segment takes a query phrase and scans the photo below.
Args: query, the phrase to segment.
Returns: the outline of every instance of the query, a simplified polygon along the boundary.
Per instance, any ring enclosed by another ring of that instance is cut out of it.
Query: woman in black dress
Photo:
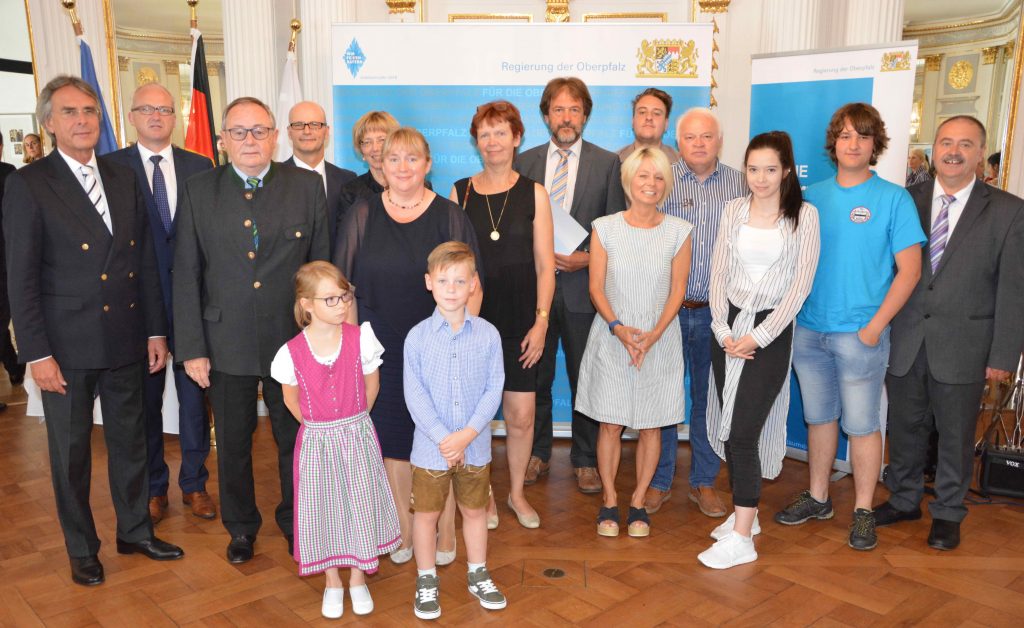
[[[510,477],[510,494],[506,503],[525,528],[539,527],[539,516],[524,496],[524,479],[532,447],[538,363],[545,347],[549,311],[555,289],[553,231],[550,201],[543,186],[514,171],[511,166],[525,130],[518,109],[508,101],[495,101],[478,107],[470,128],[484,165],[483,171],[455,183],[450,197],[464,208],[475,229],[482,255],[486,291],[480,315],[496,326],[503,338],[505,378],[502,412],[507,432],[506,444]],[[489,525],[498,525],[493,496],[489,512]]]
[[[370,197],[383,193],[385,186],[382,157],[385,138],[400,127],[398,121],[386,111],[370,111],[359,118],[352,128],[353,146],[368,166],[368,171],[344,185],[340,191],[342,207],[347,210],[357,199]]]
[[[388,185],[384,193],[356,200],[346,214],[339,228],[333,261],[356,287],[359,322],[370,322],[385,350],[380,373],[380,389],[372,416],[380,443],[386,471],[399,514],[403,544],[391,557],[398,564],[412,558],[411,516],[409,512],[412,480],[410,462],[414,425],[405,403],[403,384],[403,353],[405,337],[413,326],[431,315],[436,304],[423,282],[428,255],[438,244],[453,240],[464,242],[480,255],[474,230],[461,207],[425,188],[425,177],[431,166],[429,146],[419,131],[406,127],[390,133],[382,149],[384,174]],[[442,522],[438,548],[451,547],[450,551],[439,550],[439,565],[454,561],[454,508]],[[471,312],[479,311],[481,292],[477,291],[468,305]]]

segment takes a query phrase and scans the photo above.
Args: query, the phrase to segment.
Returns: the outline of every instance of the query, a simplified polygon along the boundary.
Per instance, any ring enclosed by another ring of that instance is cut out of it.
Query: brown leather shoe
[[[536,483],[540,476],[547,474],[550,468],[550,464],[541,460],[538,456],[531,456],[526,471],[524,482],[525,485],[531,485]]]
[[[581,467],[575,469],[575,474],[577,478],[578,485],[578,489],[581,493],[588,494],[600,493],[602,490],[602,484],[596,468],[592,467]]]
[[[153,525],[155,525],[164,518],[168,505],[168,499],[166,495],[162,496],[156,496],[149,499],[148,505],[149,515]]]
[[[690,488],[689,499],[698,505],[701,512],[708,517],[718,518],[726,516],[726,510],[724,505],[714,488],[710,486]]]
[[[216,508],[209,494],[205,491],[194,492],[183,494],[182,499],[183,503],[187,505],[191,505],[191,511],[194,516],[205,519],[214,519],[216,516]]]
[[[648,514],[653,514],[657,512],[663,504],[669,500],[671,496],[671,490],[663,491],[649,486],[645,494],[644,504],[644,508]]]

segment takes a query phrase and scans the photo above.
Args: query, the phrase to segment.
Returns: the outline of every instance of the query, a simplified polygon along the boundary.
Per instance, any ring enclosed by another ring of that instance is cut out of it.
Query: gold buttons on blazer
[[[133,238],[131,241],[130,239],[130,246],[134,247],[136,242],[135,241]]]
[[[106,281],[108,278],[107,274],[106,273],[102,273],[104,274],[101,274],[100,278],[102,281]]]
[[[244,198],[247,200],[252,200],[253,196],[253,193],[250,191],[248,191],[244,193]]]
[[[81,245],[81,249],[84,251],[88,251],[89,249],[89,245],[88,243],[84,243]]]
[[[252,251],[249,251],[247,255],[250,260],[251,260],[255,259],[256,255],[256,253]]]
[[[129,305],[130,310],[135,308],[135,304],[134,302]]]
[[[295,233],[295,237],[297,238],[301,238],[302,236],[302,235],[301,231],[296,231]]]
[[[110,308],[110,306],[108,305],[104,305],[103,307],[103,311],[105,312],[109,312]]]
[[[262,285],[260,281],[256,281],[252,284],[255,289],[259,289],[261,286]]]
[[[248,219],[246,219],[243,224],[244,227],[249,228],[252,226],[252,220]]]
[[[135,275],[134,276],[134,272],[129,272],[128,277],[130,278],[128,279],[133,279]]]

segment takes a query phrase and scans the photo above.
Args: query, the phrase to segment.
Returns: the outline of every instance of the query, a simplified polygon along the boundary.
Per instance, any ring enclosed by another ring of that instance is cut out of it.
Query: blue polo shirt
[[[926,242],[916,207],[909,193],[902,187],[882,179],[873,172],[868,180],[856,186],[845,188],[840,186],[834,177],[807,187],[804,199],[819,209],[821,242],[819,263],[811,291],[797,317],[799,325],[818,332],[854,332],[864,327],[874,315],[886,296],[895,275],[895,254],[910,246]]]

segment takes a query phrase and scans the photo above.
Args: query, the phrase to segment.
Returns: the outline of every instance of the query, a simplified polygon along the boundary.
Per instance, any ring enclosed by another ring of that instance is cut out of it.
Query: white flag
[[[280,90],[277,111],[277,122],[278,132],[277,146],[275,154],[275,161],[285,161],[293,154],[287,132],[289,112],[294,105],[302,101],[302,94],[297,69],[297,59],[294,51],[288,50],[280,82]]]

